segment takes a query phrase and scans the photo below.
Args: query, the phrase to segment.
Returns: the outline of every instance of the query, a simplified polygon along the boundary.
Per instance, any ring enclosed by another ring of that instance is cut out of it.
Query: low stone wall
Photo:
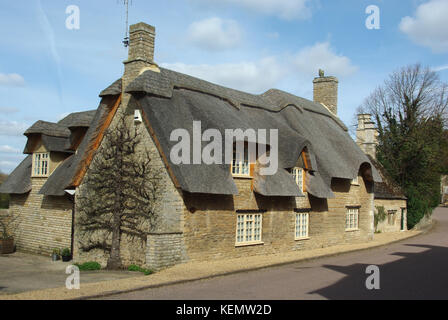
[[[433,223],[432,216],[430,215],[424,215],[422,219],[414,226],[413,230],[423,230],[429,228],[432,224]]]
[[[183,262],[185,259],[185,253],[183,241],[183,233],[167,233],[165,234],[152,234],[148,235],[147,239],[146,262],[146,266],[152,269],[156,270]]]

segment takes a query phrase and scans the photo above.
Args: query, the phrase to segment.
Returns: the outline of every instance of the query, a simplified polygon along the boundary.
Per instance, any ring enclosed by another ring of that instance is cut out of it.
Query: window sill
[[[47,178],[50,176],[40,176],[32,175],[31,178]]]
[[[264,242],[260,241],[259,242],[243,243],[241,243],[235,244],[235,247],[244,247],[251,246],[264,245]]]
[[[356,229],[346,229],[345,232],[353,232],[360,231],[360,229],[358,228]]]
[[[309,237],[304,237],[302,238],[296,238],[295,241],[304,241],[312,239]]]
[[[234,178],[243,179],[250,179],[254,178],[252,176],[244,175],[238,175],[232,174],[233,179]]]

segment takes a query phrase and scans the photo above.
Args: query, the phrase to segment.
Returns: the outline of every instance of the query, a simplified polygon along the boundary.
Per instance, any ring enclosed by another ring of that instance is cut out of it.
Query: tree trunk
[[[111,247],[110,256],[107,263],[107,269],[113,270],[117,270],[122,268],[122,264],[120,251],[121,233],[121,220],[119,216],[118,217],[114,217],[114,223],[112,235],[112,243]]]

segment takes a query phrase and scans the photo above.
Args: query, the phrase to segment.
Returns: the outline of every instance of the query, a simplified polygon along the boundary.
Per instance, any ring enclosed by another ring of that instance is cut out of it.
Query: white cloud
[[[286,71],[278,62],[276,58],[268,57],[256,62],[246,62],[211,65],[206,64],[196,65],[190,65],[182,63],[162,64],[163,67],[187,74],[218,84],[244,91],[255,93],[260,93],[275,86],[280,79],[285,75]]]
[[[340,77],[346,77],[351,75],[357,71],[358,67],[352,64],[351,60],[347,57],[335,53],[331,48],[329,42],[318,43],[313,46],[307,47],[292,55],[286,55],[266,57],[258,61],[248,61],[213,65],[207,64],[203,64],[195,65],[183,63],[165,63],[161,64],[163,67],[183,73],[218,84],[235,89],[252,93],[260,93],[272,88],[286,86],[289,90],[293,84],[302,86],[307,83],[312,86],[311,80],[317,75],[319,69],[324,69],[327,75],[332,75]]]
[[[10,161],[1,161],[0,159],[0,172],[9,173],[18,165],[18,163]]]
[[[22,136],[23,134],[29,126],[24,123],[21,123],[16,121],[12,121],[0,120],[0,136]]]
[[[262,13],[268,15],[273,15],[285,20],[302,19],[306,19],[311,17],[311,11],[310,4],[312,0],[243,0],[220,0],[220,3],[227,3],[241,6],[254,11]]]
[[[446,70],[448,70],[448,65],[441,65],[443,66],[439,66],[432,68],[433,71],[438,72]]]
[[[447,21],[448,13],[448,1],[444,0],[432,0],[420,5],[417,9],[414,17],[407,16],[402,19],[399,26],[400,30],[409,36],[412,41],[420,45],[431,48],[435,53],[448,52],[448,25]]]
[[[325,42],[321,43],[317,43],[312,46],[306,47],[297,53],[294,58],[294,63],[298,70],[306,74],[313,75],[317,75],[319,69],[323,69],[327,75],[333,75],[342,77],[351,75],[357,71],[358,67],[353,65],[349,58],[335,53],[330,46],[330,42]]]
[[[21,75],[14,73],[8,74],[0,73],[0,86],[24,86],[25,82],[23,77]]]
[[[7,153],[18,153],[21,151],[8,145],[0,145],[0,152]]]
[[[0,113],[3,114],[9,114],[16,113],[20,110],[18,108],[10,107],[0,107]]]
[[[204,20],[193,22],[188,29],[188,41],[201,48],[214,51],[230,49],[234,48],[240,44],[242,37],[242,32],[237,22],[233,20],[226,20],[216,17],[212,17]]]

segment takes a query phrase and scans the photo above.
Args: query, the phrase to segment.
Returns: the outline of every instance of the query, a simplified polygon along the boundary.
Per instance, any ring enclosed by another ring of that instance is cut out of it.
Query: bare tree
[[[368,97],[358,111],[362,113],[369,113],[373,114],[379,133],[378,139],[377,158],[389,174],[405,191],[408,201],[408,227],[415,225],[423,215],[430,212],[432,207],[438,204],[440,184],[440,174],[447,170],[448,143],[446,131],[446,119],[448,103],[448,86],[439,80],[437,73],[426,67],[417,64],[405,67],[391,74],[389,78]]]
[[[438,74],[427,67],[423,67],[419,64],[407,66],[391,74],[389,78],[368,97],[358,111],[363,112],[367,112],[373,115],[377,123],[380,135],[384,132],[384,128],[389,126],[397,121],[406,126],[406,128],[411,129],[416,125],[418,121],[425,121],[435,117],[441,117],[445,122],[448,108],[448,88],[447,84],[440,81]]]
[[[107,269],[118,269],[122,267],[121,254],[121,245],[122,235],[126,235],[133,241],[141,241],[146,242],[146,236],[157,224],[156,204],[159,194],[161,176],[158,170],[152,166],[151,158],[147,150],[137,151],[141,141],[137,128],[131,129],[126,120],[126,116],[121,116],[114,127],[107,130],[104,136],[102,146],[97,152],[84,179],[81,193],[77,200],[79,209],[78,223],[80,227],[80,249],[86,251],[101,249],[110,254],[107,264]]]

